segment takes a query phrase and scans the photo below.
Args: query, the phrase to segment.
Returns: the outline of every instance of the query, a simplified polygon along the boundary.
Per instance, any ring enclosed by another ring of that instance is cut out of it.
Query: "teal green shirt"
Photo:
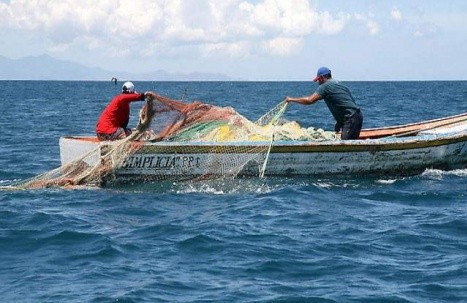
[[[342,125],[344,121],[344,117],[347,115],[352,115],[358,108],[352,95],[347,87],[343,85],[339,82],[333,79],[329,79],[329,80],[322,84],[317,88],[316,92],[325,102],[337,122]]]

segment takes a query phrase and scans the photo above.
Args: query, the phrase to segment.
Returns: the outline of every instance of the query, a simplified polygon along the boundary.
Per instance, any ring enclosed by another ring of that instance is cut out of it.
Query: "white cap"
[[[132,82],[128,81],[124,83],[122,87],[122,92],[130,93],[134,93],[135,91],[134,84]]]

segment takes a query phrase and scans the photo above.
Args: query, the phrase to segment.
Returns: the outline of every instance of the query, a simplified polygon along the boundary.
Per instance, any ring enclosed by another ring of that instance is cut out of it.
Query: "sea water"
[[[5,302],[467,302],[467,169],[450,171],[429,170],[411,177],[386,176],[346,176],[245,178],[194,183],[170,183],[140,184],[106,188],[54,189],[0,191],[0,301]],[[110,82],[0,81],[0,125],[2,136],[0,147],[0,185],[9,185],[60,166],[58,138],[65,135],[92,135],[99,114],[121,87]],[[346,82],[363,111],[365,128],[409,123],[467,112],[467,82]],[[316,84],[309,82],[134,82],[138,91],[151,90],[171,98],[182,98],[188,102],[199,100],[221,106],[231,106],[251,120],[255,120],[288,96],[308,95],[316,89]],[[303,125],[333,130],[334,121],[323,101],[310,106],[290,105],[285,114],[285,119],[297,121]],[[132,104],[131,126],[136,124],[138,112],[143,103],[136,102]]]

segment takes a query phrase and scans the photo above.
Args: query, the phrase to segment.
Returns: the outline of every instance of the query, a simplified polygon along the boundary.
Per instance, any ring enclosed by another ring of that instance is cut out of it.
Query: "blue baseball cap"
[[[313,82],[317,82],[319,77],[322,76],[329,74],[331,74],[331,70],[329,68],[325,67],[320,67],[317,72],[317,76],[313,79]]]

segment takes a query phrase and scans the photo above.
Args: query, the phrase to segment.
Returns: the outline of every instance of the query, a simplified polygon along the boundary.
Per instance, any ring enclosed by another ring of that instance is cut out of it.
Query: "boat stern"
[[[84,160],[88,164],[92,166],[98,164],[100,157],[100,144],[96,137],[86,137],[68,136],[66,137],[61,137],[59,140],[60,152],[61,166],[65,165],[75,160],[80,159]]]

